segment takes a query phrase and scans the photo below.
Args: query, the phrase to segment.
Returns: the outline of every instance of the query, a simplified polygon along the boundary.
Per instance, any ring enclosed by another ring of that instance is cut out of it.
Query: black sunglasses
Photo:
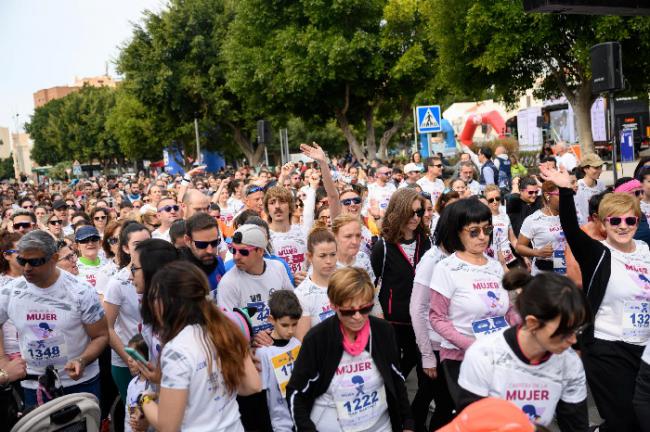
[[[107,216],[95,216],[94,219],[96,221],[104,220],[107,219]]]
[[[92,236],[79,240],[77,240],[77,243],[84,244],[86,244],[92,242],[97,242],[101,239],[100,238],[99,236]]]
[[[501,198],[499,197],[493,197],[495,198],[491,198],[487,199],[488,203],[490,203],[490,204],[496,201],[496,202],[500,202],[501,200]]]
[[[236,248],[232,246],[229,246],[229,251],[233,256],[234,257],[238,252],[241,256],[245,257],[249,256],[252,249],[253,250],[257,248]]]
[[[47,224],[52,225],[62,225],[62,221],[60,220],[51,220],[47,222],[49,223]]]
[[[14,223],[13,226],[14,230],[25,229],[31,228],[33,225],[33,223],[31,222],[21,222],[19,223]]]
[[[213,248],[217,247],[220,243],[221,239],[218,238],[210,241],[203,241],[193,240],[193,242],[197,248],[198,249],[205,249],[209,246],[212,246]]]
[[[158,209],[159,212],[165,211],[163,212],[169,212],[173,211],[175,212],[179,211],[179,208],[181,208],[177,205],[168,205]]]
[[[16,258],[17,263],[22,267],[28,264],[32,267],[37,267],[41,266],[46,263],[49,259],[48,257],[34,258],[28,259],[18,256]]]
[[[111,238],[107,239],[107,243],[110,245],[114,245],[118,243],[119,241],[120,240],[116,237],[109,237]]]
[[[416,217],[422,218],[423,217],[425,213],[425,209],[423,208],[419,208],[421,209],[415,210],[413,212],[413,216],[418,216]]]
[[[370,303],[359,308],[353,309],[343,309],[339,308],[338,311],[342,316],[350,317],[355,315],[358,311],[361,315],[366,315],[370,313],[374,307],[374,303]]]
[[[349,206],[353,204],[359,205],[361,202],[362,201],[360,197],[356,197],[352,198],[344,199],[340,201],[343,206]]]

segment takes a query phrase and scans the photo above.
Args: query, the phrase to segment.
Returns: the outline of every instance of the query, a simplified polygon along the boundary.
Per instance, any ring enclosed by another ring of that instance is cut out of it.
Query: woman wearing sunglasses
[[[150,234],[146,227],[134,221],[130,221],[125,224],[119,233],[119,240],[117,252],[117,260],[119,264],[119,270],[111,277],[105,291],[104,304],[109,330],[109,342],[111,350],[111,375],[123,401],[126,401],[126,393],[131,377],[128,367],[128,356],[124,349],[132,337],[141,331],[142,323],[140,308],[142,296],[137,293],[131,278],[131,254],[139,243],[151,238]]]
[[[521,325],[511,327],[504,331],[476,341],[466,352],[460,371],[459,384],[461,388],[459,410],[480,399],[487,397],[495,397],[508,400],[516,405],[529,416],[531,423],[547,426],[556,418],[561,431],[587,431],[589,427],[586,378],[582,362],[571,346],[577,342],[577,338],[591,322],[591,314],[584,295],[568,278],[552,273],[541,273],[532,278],[525,270],[517,269],[504,276],[503,286],[508,290],[521,290],[516,301],[516,307],[523,320]]]
[[[501,207],[502,201],[501,196],[501,192],[498,186],[494,185],[487,185],[484,192],[485,198],[492,214],[492,224],[494,228],[492,242],[490,248],[492,257],[504,262],[507,265],[514,263],[517,259],[512,252],[512,247],[517,244],[517,239],[513,231],[511,223],[507,213],[501,211]]]
[[[647,324],[647,309],[650,305],[650,272],[650,251],[645,243],[634,239],[641,213],[638,199],[625,193],[616,192],[605,196],[599,206],[598,215],[602,222],[606,233],[605,241],[594,240],[579,228],[568,173],[544,168],[540,170],[544,179],[555,183],[560,189],[560,219],[569,245],[582,273],[583,288],[595,317],[593,328],[589,328],[582,339],[583,353],[582,357],[588,382],[600,414],[605,420],[608,430],[639,430],[639,423],[633,410],[632,399],[643,350],[650,338],[650,328]]]
[[[524,257],[533,258],[531,274],[535,275],[542,271],[554,271],[561,274],[566,274],[566,261],[564,252],[566,244],[565,236],[560,223],[559,212],[559,192],[557,186],[552,182],[546,182],[542,183],[542,199],[543,207],[526,218],[522,224],[516,246],[517,252]]]
[[[64,235],[63,230],[63,223],[62,219],[55,214],[49,215],[51,216],[46,216],[44,221],[44,225],[46,229],[54,238],[58,240],[62,239]]]
[[[11,281],[23,275],[24,267],[19,264],[16,259],[18,255],[17,244],[23,234],[4,232],[0,238],[0,289],[5,287]],[[4,354],[11,360],[20,356],[19,337],[15,326],[11,321],[7,321],[2,326]]]
[[[91,221],[99,233],[101,238],[103,239],[104,231],[109,221],[109,214],[107,208],[96,207],[91,210],[90,215]]]
[[[508,294],[502,286],[503,268],[499,262],[488,257],[484,253],[491,241],[492,231],[492,215],[489,209],[474,196],[454,203],[447,207],[448,214],[447,235],[442,238],[441,244],[450,255],[435,266],[430,285],[432,290],[429,317],[433,330],[443,338],[440,351],[441,362],[452,398],[458,407],[458,398],[460,389],[457,382],[461,363],[466,350],[477,340],[490,334],[504,330],[513,320]]]
[[[373,307],[374,287],[366,272],[361,269],[350,267],[337,270],[330,279],[328,285],[328,295],[335,315],[313,328],[305,337],[287,388],[287,399],[289,408],[298,430],[317,430],[323,432],[336,432],[348,430],[382,432],[415,430],[403,377],[399,372],[399,356],[395,334],[390,324],[369,315]]]

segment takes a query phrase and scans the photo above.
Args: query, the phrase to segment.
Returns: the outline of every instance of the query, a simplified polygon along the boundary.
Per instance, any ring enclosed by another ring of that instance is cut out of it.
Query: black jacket
[[[396,244],[386,243],[386,257],[384,266],[384,239],[380,239],[373,247],[371,255],[371,264],[377,279],[381,279],[381,285],[379,293],[379,299],[385,319],[392,322],[411,323],[409,307],[415,273],[415,269],[401,252]],[[418,234],[416,238],[415,267],[419,263],[420,259],[431,247],[431,241],[427,236]]]
[[[515,236],[519,237],[519,233],[524,220],[529,216],[542,207],[541,197],[539,197],[531,204],[524,202],[520,197],[520,193],[513,193],[506,198],[506,212],[510,219]]]
[[[290,412],[298,432],[317,430],[310,417],[315,399],[326,392],[334,376],[343,354],[342,334],[338,317],[334,315],[311,329],[304,338],[300,353],[294,364],[292,374],[286,389],[286,396]],[[401,431],[405,429],[415,430],[404,379],[400,372],[399,357],[395,335],[391,325],[382,319],[370,316],[371,338],[367,347],[384,381],[388,409],[393,431]]]

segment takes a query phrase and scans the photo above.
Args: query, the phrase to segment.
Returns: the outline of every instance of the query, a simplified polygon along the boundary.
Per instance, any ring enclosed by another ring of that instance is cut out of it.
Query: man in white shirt
[[[158,217],[161,224],[157,229],[152,232],[152,238],[159,238],[171,242],[169,234],[169,230],[174,221],[179,220],[179,212],[180,208],[175,199],[167,197],[163,197],[159,202],[157,207]]]
[[[560,141],[555,144],[554,149],[556,153],[556,157],[558,168],[564,167],[567,172],[571,172],[578,164],[577,160],[574,154],[569,151],[565,143]]]
[[[389,180],[392,173],[392,170],[386,166],[380,166],[376,172],[376,181],[368,186],[369,213],[376,219],[382,218],[392,195],[396,190],[396,188]]]
[[[27,366],[27,378],[22,384],[25,395],[25,404],[29,407],[37,405],[38,378],[45,373],[47,367],[52,366],[57,370],[65,393],[90,392],[100,398],[99,383],[99,367],[97,359],[108,343],[108,327],[102,306],[94,289],[71,274],[57,268],[58,255],[55,239],[45,231],[37,230],[23,236],[18,243],[18,261],[24,268],[24,275],[14,280],[0,291],[0,325],[11,319],[19,334],[19,344]],[[5,366],[6,358],[0,337],[0,368]]]
[[[459,163],[459,178],[465,181],[466,184],[472,195],[476,195],[480,194],[481,190],[479,182],[474,179],[475,165],[469,160]]]
[[[407,163],[404,168],[404,174],[406,177],[399,186],[399,188],[408,187],[406,186],[417,184],[420,176],[420,172],[421,172],[420,168],[417,164],[413,163]]]
[[[444,183],[441,179],[443,168],[442,160],[437,156],[435,156],[426,158],[424,164],[426,171],[425,175],[416,182],[421,187],[423,191],[429,193],[431,196],[432,203],[436,203],[439,197],[445,189]]]

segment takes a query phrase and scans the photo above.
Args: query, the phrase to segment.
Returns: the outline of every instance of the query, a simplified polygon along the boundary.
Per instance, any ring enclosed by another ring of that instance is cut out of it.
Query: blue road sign
[[[440,106],[436,105],[430,106],[417,106],[417,128],[419,133],[429,133],[440,132],[442,131],[441,120],[441,113]]]

